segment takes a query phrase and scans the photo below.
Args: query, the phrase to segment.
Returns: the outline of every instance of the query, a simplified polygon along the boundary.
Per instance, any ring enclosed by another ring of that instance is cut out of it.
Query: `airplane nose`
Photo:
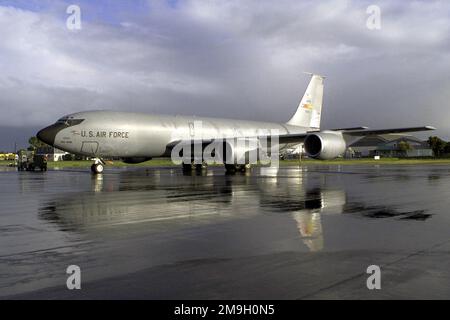
[[[55,127],[56,126],[52,125],[41,130],[37,133],[37,138],[47,144],[53,146],[54,144],[56,135],[60,129]]]

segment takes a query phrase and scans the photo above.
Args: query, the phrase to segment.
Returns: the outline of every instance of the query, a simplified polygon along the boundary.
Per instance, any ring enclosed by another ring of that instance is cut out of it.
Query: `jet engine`
[[[324,132],[312,133],[307,135],[304,142],[304,146],[306,153],[309,157],[324,160],[330,160],[335,158],[343,154],[347,147],[345,140],[340,132],[330,131],[322,131]]]
[[[130,157],[128,158],[123,158],[122,161],[127,164],[137,164],[153,159],[150,157]]]

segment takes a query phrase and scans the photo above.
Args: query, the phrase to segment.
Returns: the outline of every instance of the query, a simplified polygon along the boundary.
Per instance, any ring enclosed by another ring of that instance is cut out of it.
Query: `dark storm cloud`
[[[430,124],[439,127],[439,134],[450,138],[450,128],[445,120],[449,117],[450,83],[449,24],[450,5],[445,1],[379,1],[373,2],[351,1],[284,1],[215,1],[139,2],[139,6],[112,7],[102,20],[101,10],[90,2],[80,2],[83,20],[82,30],[74,33],[66,29],[64,8],[69,4],[63,1],[48,3],[44,8],[0,6],[0,28],[2,35],[0,46],[0,107],[9,115],[0,117],[0,126],[44,126],[64,114],[87,109],[107,109],[201,115],[275,121],[286,121],[294,111],[309,79],[300,72],[311,71],[327,75],[323,119],[324,127],[364,125],[384,127]],[[381,30],[368,30],[366,9],[373,3],[381,8]]]

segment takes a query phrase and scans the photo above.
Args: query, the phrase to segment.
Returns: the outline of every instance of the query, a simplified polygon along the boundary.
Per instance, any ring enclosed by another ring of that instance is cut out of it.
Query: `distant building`
[[[68,154],[70,154],[66,152],[53,147],[40,147],[42,148],[37,148],[36,153],[38,155],[46,155],[48,161],[61,161],[63,160],[63,156]]]
[[[14,161],[15,159],[15,154],[13,153],[0,153],[0,161],[6,161],[4,160]]]
[[[433,156],[433,152],[428,143],[417,138],[409,135],[388,134],[384,135],[368,136],[352,144],[346,153],[346,157],[372,157],[378,155],[384,157],[429,157]],[[406,143],[410,146],[410,150],[403,151],[400,147],[402,142]]]

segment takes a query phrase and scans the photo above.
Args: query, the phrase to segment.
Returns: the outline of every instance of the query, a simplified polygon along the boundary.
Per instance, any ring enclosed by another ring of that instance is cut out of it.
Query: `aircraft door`
[[[189,122],[189,132],[191,137],[193,138],[195,135],[195,127],[193,122]]]
[[[98,149],[99,145],[98,142],[92,141],[84,141],[86,142],[82,142],[81,153],[90,155],[91,156],[96,156]]]

